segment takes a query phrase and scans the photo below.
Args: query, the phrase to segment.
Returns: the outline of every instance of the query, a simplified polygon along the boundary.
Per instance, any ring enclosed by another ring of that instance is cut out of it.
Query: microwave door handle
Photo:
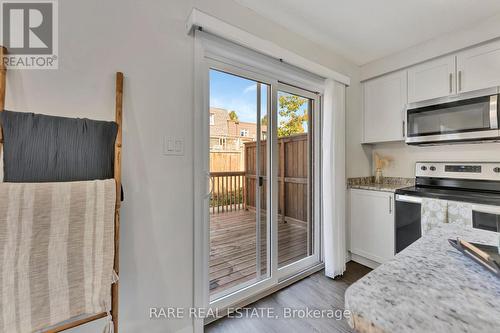
[[[490,125],[491,129],[498,129],[498,103],[498,95],[492,95],[494,96],[490,96],[490,113],[489,111],[490,117]]]

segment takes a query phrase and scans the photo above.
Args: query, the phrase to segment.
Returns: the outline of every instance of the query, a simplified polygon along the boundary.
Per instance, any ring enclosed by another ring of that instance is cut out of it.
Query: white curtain
[[[323,165],[322,176],[323,176],[322,191],[323,226],[325,274],[329,277],[333,278],[344,273],[345,269],[346,249],[345,221],[346,212],[345,200],[346,192],[345,163],[345,85],[330,79],[326,79],[325,84],[323,111],[322,146]]]

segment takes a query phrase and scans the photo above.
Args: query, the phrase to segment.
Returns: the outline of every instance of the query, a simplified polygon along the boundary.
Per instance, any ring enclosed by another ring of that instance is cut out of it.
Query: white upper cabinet
[[[445,57],[423,63],[412,67],[408,69],[408,103],[412,103],[422,101],[453,95],[456,93],[455,55]]]
[[[459,93],[500,86],[500,41],[490,43],[469,49],[461,52],[457,54],[457,69],[458,81],[457,85]]]
[[[433,60],[428,61],[396,72],[363,82],[363,143],[377,143],[404,140],[405,132],[404,115],[407,104],[447,97],[464,93],[496,87],[500,87],[500,40],[498,40]]]
[[[363,83],[364,134],[363,143],[370,143],[394,141],[400,141],[404,139],[404,133],[403,116],[407,101],[407,75],[406,71],[398,71]]]

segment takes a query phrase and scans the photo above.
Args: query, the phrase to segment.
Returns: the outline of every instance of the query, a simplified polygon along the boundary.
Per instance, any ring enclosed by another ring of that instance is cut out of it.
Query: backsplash
[[[415,177],[415,163],[421,161],[437,161],[460,162],[500,162],[500,143],[490,143],[455,145],[429,146],[409,146],[402,142],[396,143],[388,143],[378,144],[373,146],[373,154],[377,153],[383,156],[391,156],[393,160],[388,167],[384,169],[383,174],[387,176],[402,177]],[[372,173],[375,173],[375,167],[372,162]]]
[[[383,184],[391,185],[412,186],[416,183],[414,178],[394,177],[383,177],[382,185]],[[364,185],[371,185],[375,184],[375,179],[374,175],[369,177],[363,177],[347,178],[347,185],[348,187]]]
[[[393,192],[398,189],[401,188],[413,186],[415,182],[413,178],[391,177],[384,177],[382,183],[375,183],[375,177],[365,177],[349,178],[347,181],[347,188],[356,189],[373,190],[378,191]]]

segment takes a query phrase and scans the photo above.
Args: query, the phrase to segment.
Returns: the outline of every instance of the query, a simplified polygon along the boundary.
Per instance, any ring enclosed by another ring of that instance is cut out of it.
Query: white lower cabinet
[[[395,251],[394,193],[370,190],[350,189],[350,250],[354,261],[359,261],[354,258],[360,256],[376,263],[382,263],[394,257]],[[364,261],[360,263],[366,264]]]

